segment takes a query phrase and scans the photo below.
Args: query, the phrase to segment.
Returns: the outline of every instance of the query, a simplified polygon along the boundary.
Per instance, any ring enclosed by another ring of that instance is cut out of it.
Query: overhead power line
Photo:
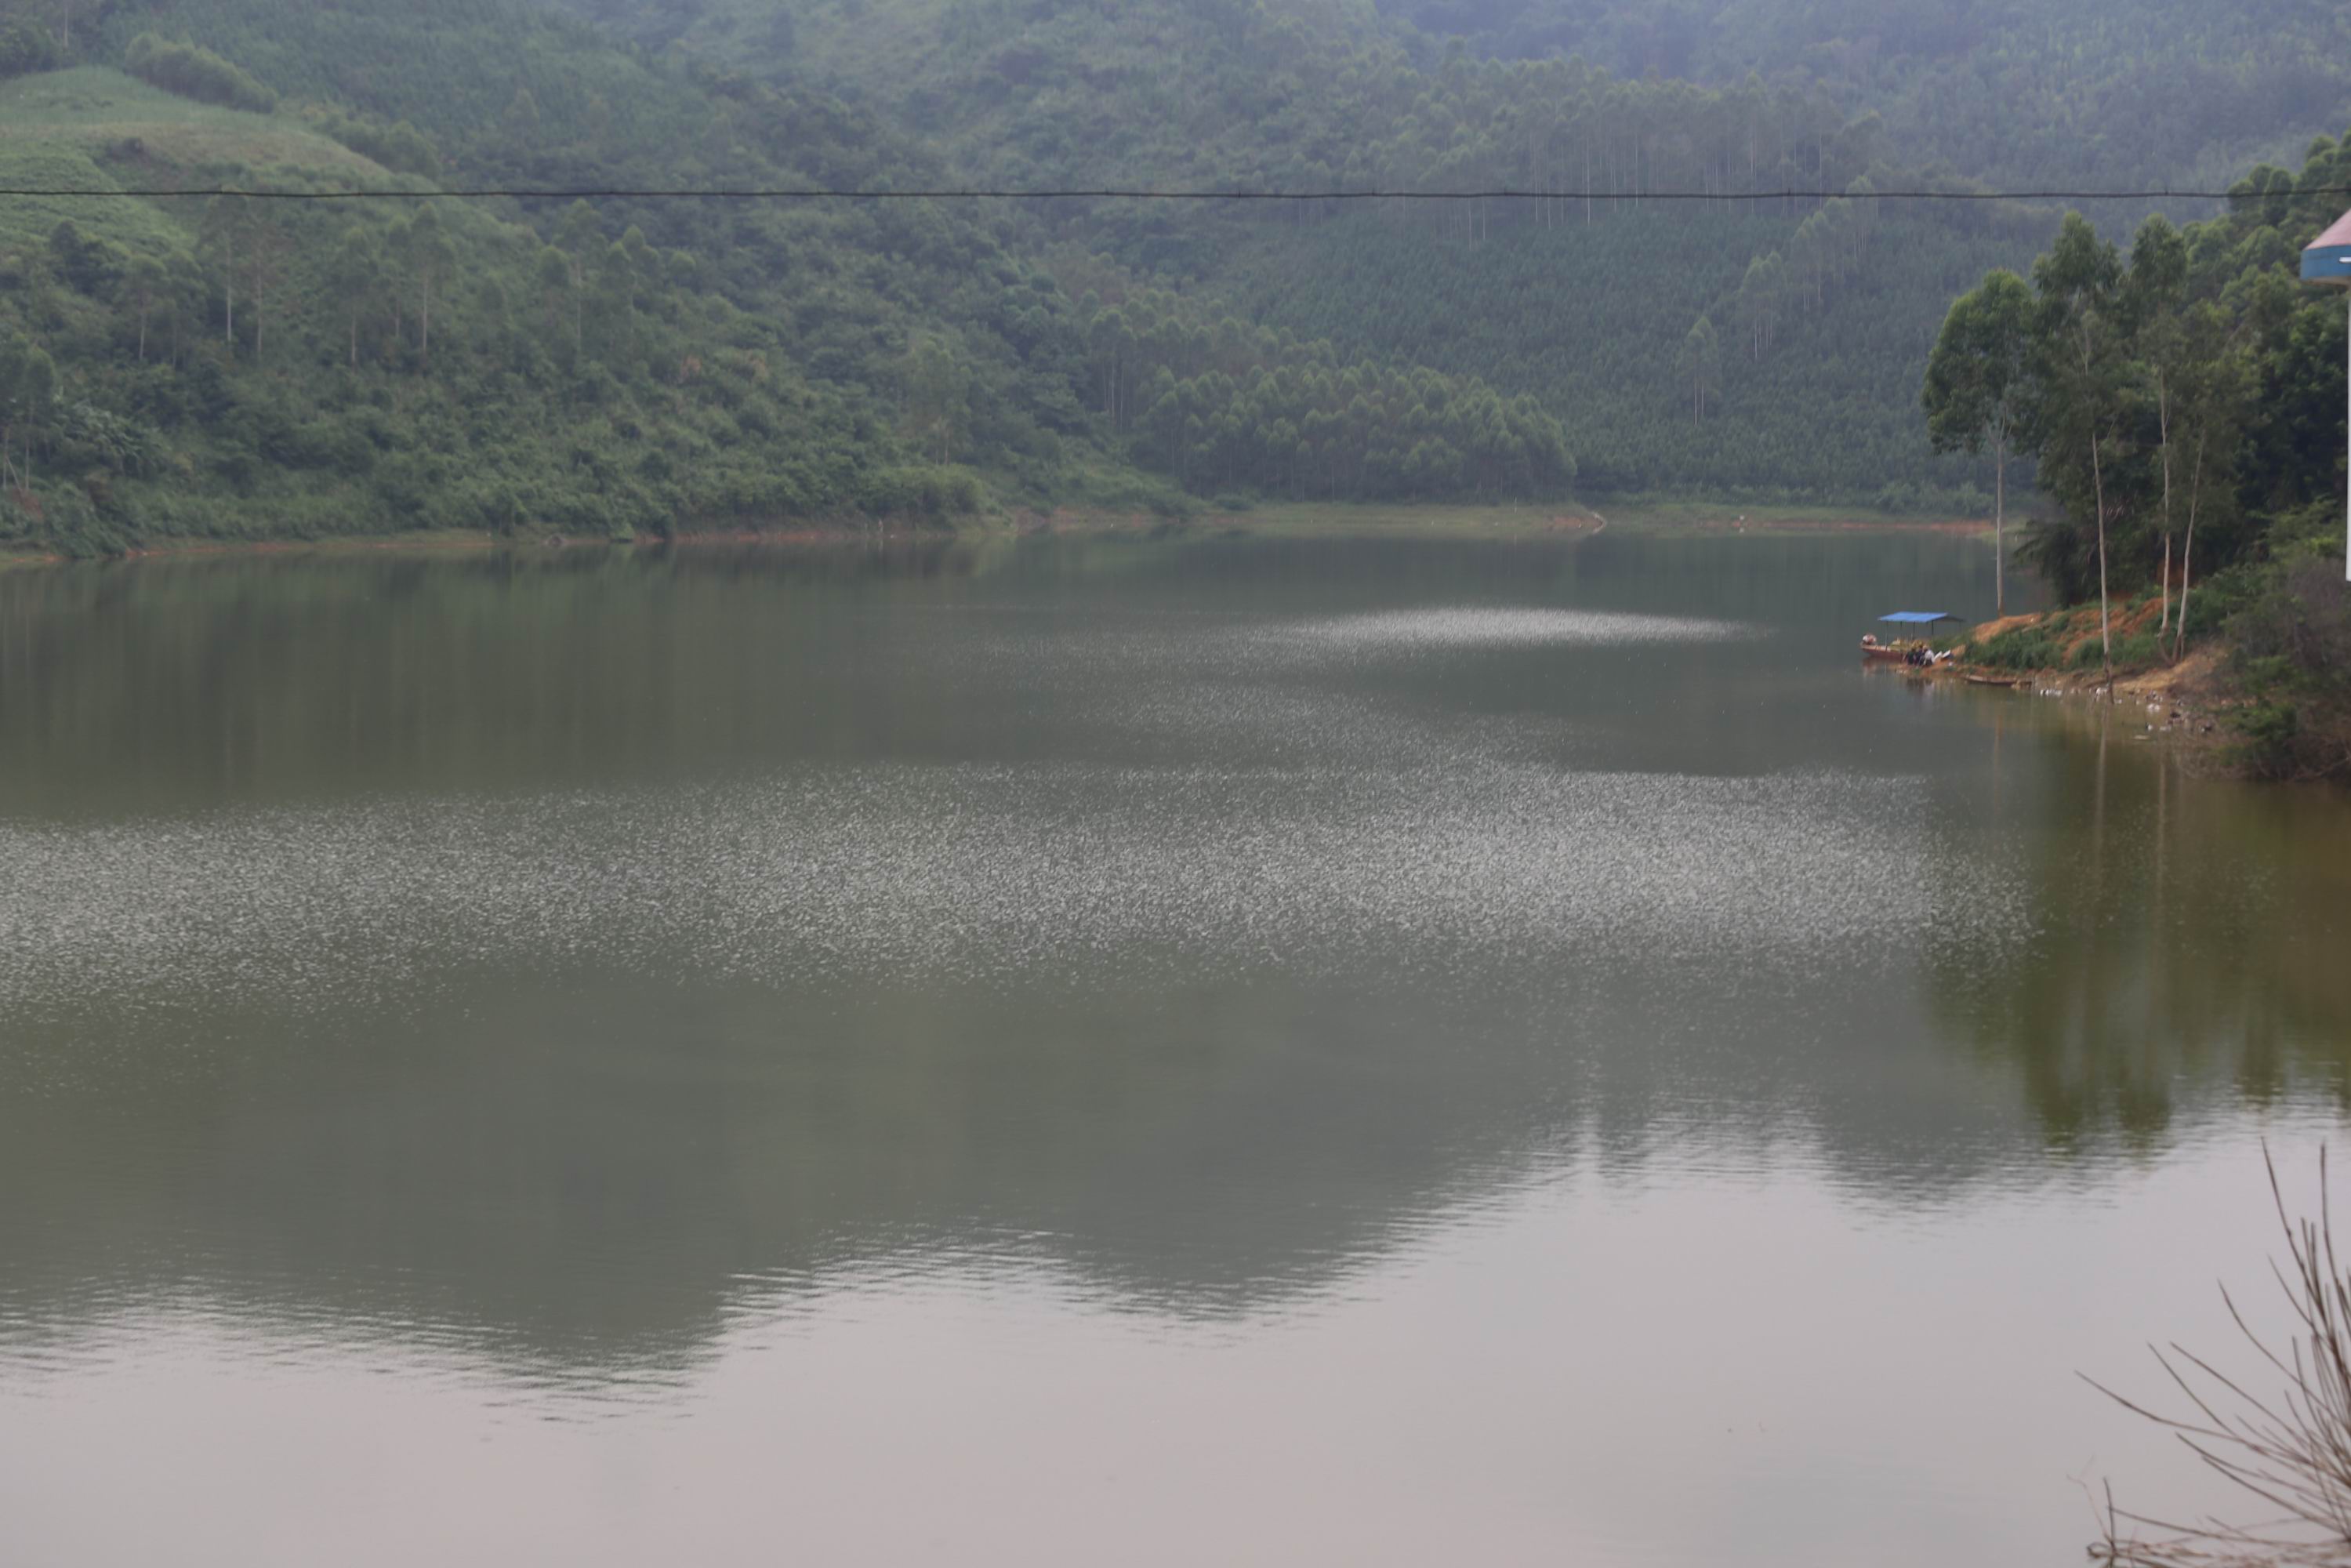
[[[1698,203],[1729,205],[1775,201],[1820,201],[1856,197],[1850,190],[1786,189],[1745,193],[1520,189],[1444,191],[1327,190],[1289,192],[1129,188],[1056,189],[977,188],[914,190],[698,187],[587,188],[468,187],[433,190],[388,189],[302,190],[229,187],[77,188],[0,187],[0,199],[202,199],[236,197],[273,201],[407,201],[438,199],[590,200],[836,201],[857,202],[1118,200],[1203,203],[1349,203],[1373,201],[1437,202],[1528,200]],[[2228,200],[2238,192],[2166,189],[2155,190],[1879,190],[1858,193],[1870,200],[1954,203]],[[2351,184],[2303,186],[2273,195],[2351,195]]]

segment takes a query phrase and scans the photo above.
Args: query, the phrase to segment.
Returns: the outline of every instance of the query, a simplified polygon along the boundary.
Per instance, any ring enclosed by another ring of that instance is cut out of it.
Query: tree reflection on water
[[[2168,1132],[2182,1102],[2198,1089],[2226,1083],[2241,1103],[2273,1105],[2291,1087],[2321,1088],[2339,1103],[2351,1103],[2351,970],[2340,939],[2351,898],[2351,819],[2335,795],[2248,786],[2210,775],[2209,758],[2183,756],[2147,739],[2143,712],[2126,706],[2059,719],[2086,729],[2070,744],[2018,748],[2040,777],[2000,776],[2001,831],[2013,837],[2033,933],[2022,953],[1994,953],[1968,939],[1930,942],[1927,969],[1931,1008],[1949,1038],[2015,1073],[2026,1101],[2052,1145],[2071,1145],[2110,1124],[2128,1141],[2146,1145]]]

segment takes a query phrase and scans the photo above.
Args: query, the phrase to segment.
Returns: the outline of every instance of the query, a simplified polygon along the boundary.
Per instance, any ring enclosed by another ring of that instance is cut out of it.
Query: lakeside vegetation
[[[2299,251],[2341,209],[2351,150],[2321,137],[2296,172],[2263,165],[2236,184],[2225,214],[2182,229],[2158,215],[2140,227],[2126,254],[2074,214],[2026,278],[1996,270],[1953,307],[1925,377],[1923,401],[1940,444],[2003,447],[2032,456],[2051,508],[2032,523],[2019,553],[2071,604],[2096,606],[2099,634],[2063,657],[2047,628],[2015,629],[1976,651],[1977,660],[2013,668],[2086,664],[2093,653],[2102,673],[2179,660],[2192,642],[2222,631],[2248,763],[2277,777],[2351,777],[2351,600],[2342,580],[2346,323],[2343,298],[2298,282]],[[2118,631],[2116,606],[2130,599],[2156,601],[2154,624]]]

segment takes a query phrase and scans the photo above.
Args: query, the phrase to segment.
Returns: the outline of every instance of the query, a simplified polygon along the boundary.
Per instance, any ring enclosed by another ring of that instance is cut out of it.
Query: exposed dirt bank
[[[2143,712],[2150,730],[2172,735],[2214,755],[2236,738],[2227,718],[2241,701],[2222,674],[2223,646],[2210,641],[2190,647],[2181,657],[2117,664],[2110,680],[2095,655],[2100,641],[2096,612],[2077,610],[2012,615],[1981,623],[1966,634],[1961,657],[1938,669],[1936,674],[1983,685],[2008,686],[2028,695],[2093,699]],[[2056,653],[2054,662],[2039,667],[2018,668],[1983,663],[1968,655],[2000,636],[2030,632],[2047,628],[2047,645]],[[2110,614],[2111,643],[2168,641],[2162,628],[2163,608],[2158,601],[2126,607]]]

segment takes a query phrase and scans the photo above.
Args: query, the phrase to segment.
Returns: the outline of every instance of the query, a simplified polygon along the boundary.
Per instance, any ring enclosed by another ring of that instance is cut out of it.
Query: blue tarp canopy
[[[1879,620],[1884,622],[1928,625],[1944,621],[1957,619],[1946,612],[1900,612],[1881,616]]]

